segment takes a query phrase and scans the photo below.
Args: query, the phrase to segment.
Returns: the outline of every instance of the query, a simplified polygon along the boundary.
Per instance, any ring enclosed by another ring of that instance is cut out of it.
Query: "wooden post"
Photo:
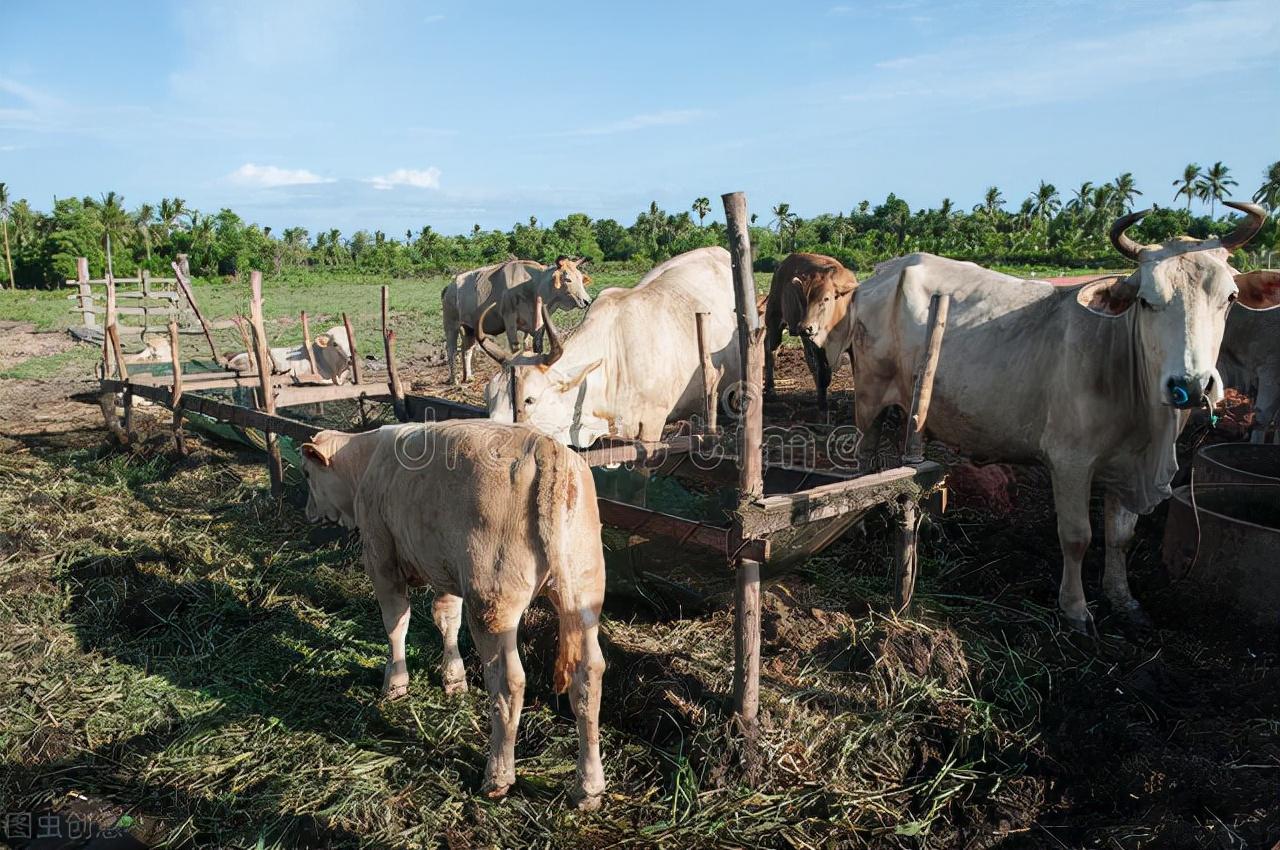
[[[697,312],[695,318],[697,341],[700,355],[703,396],[704,432],[713,435],[717,433],[717,417],[718,411],[717,394],[719,375],[714,368],[707,340],[706,324],[709,314],[704,312]]]
[[[114,354],[111,339],[116,320],[116,294],[113,278],[108,274],[105,279],[106,295],[105,311],[103,323],[104,333],[104,342],[103,359],[104,367],[103,374],[107,376],[112,375]]]
[[[535,294],[534,305],[534,310],[533,333],[531,334],[533,342],[533,349],[536,354],[542,354],[543,338],[543,303],[541,295]]]
[[[116,369],[119,378],[123,380],[128,380],[128,370],[123,358],[123,354],[118,331],[117,325],[113,323],[107,328],[105,333],[109,340],[112,353],[115,361]]]
[[[92,291],[89,281],[88,261],[87,257],[76,257],[76,270],[77,288],[82,315],[82,320],[85,327],[90,328],[96,326],[95,315],[92,308],[93,298]]]
[[[756,305],[746,198],[742,192],[721,195],[725,210],[734,284],[741,371],[738,504],[758,499],[763,495],[762,429],[763,334]],[[760,561],[738,557],[736,565],[734,706],[737,723],[745,737],[753,739],[757,731],[761,637],[760,626]],[[735,525],[735,536],[740,545],[744,540],[739,520]]]
[[[388,384],[392,399],[393,409],[398,422],[408,422],[408,416],[403,390],[395,360],[395,338],[394,331],[389,326],[388,309],[389,287],[384,284],[381,288],[381,317],[384,342],[384,349],[388,379]]]
[[[135,432],[133,428],[133,394],[131,388],[126,387],[121,395],[123,414],[123,428],[128,437],[128,441],[131,442],[135,439]]]
[[[103,414],[105,423],[110,435],[121,445],[126,445],[130,442],[128,434],[121,426],[116,413],[117,395],[113,392],[107,391],[99,393],[98,401]]]
[[[304,309],[300,314],[305,350],[312,374],[319,376],[320,372],[317,363],[313,349],[313,343],[309,327],[309,322],[307,313]]]
[[[352,327],[345,311],[342,316],[345,330],[347,334],[350,351],[352,378],[352,382],[358,385],[362,383],[362,374],[356,342]],[[336,375],[335,377],[335,383],[337,383]]]
[[[210,349],[212,357],[217,363],[221,364],[225,361],[219,356],[212,338],[210,326],[200,310],[188,279],[189,270],[185,254],[178,254],[179,261],[171,263],[177,280],[177,286],[199,322]]]
[[[756,305],[746,198],[741,192],[723,194],[735,290],[735,307],[737,315],[739,348],[742,377],[740,441],[740,489],[744,498],[758,498],[763,495],[763,475],[761,449],[763,436],[761,387],[763,379],[763,334]]]
[[[759,702],[759,684],[761,637],[761,614],[760,561],[739,558],[736,569],[735,610],[735,642],[734,700],[735,714],[741,731],[750,738],[756,733]]]
[[[176,451],[181,456],[187,455],[182,427],[182,409],[180,405],[183,390],[181,358],[179,344],[178,326],[176,320],[170,320],[168,327],[173,373],[173,382],[170,399],[170,406],[172,410],[172,421],[171,425]]]
[[[267,414],[275,414],[275,399],[271,376],[271,360],[263,320],[262,289],[262,276],[260,271],[255,270],[250,273],[251,292],[250,319],[254,335],[253,350],[259,376],[261,395],[261,407]],[[268,458],[267,462],[273,496],[279,498],[283,493],[283,467],[277,437],[273,432],[264,429],[264,434]]]
[[[924,461],[923,448],[923,433],[931,400],[934,381],[940,357],[940,351],[949,311],[950,294],[936,293],[931,296],[927,323],[927,345],[924,357],[916,372],[911,407],[907,422],[907,435],[902,457],[902,463],[920,463]]]
[[[903,496],[894,512],[897,523],[896,536],[896,568],[894,601],[895,609],[898,613],[906,613],[911,605],[918,571],[918,559],[917,536],[919,521],[917,504],[910,496]]]

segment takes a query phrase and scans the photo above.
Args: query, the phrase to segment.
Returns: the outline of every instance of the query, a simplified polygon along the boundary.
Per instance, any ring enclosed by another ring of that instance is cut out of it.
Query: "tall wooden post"
[[[116,320],[116,292],[113,278],[108,274],[105,279],[106,296],[104,318],[103,322],[104,340],[103,360],[104,366],[103,375],[111,376],[113,369],[113,363],[116,359],[113,350],[112,341]]]
[[[719,376],[714,368],[708,342],[706,325],[709,314],[704,312],[697,312],[695,316],[696,333],[700,357],[703,395],[704,433],[711,435],[717,434],[717,416],[718,412],[717,395]]]
[[[911,604],[918,572],[918,556],[917,535],[919,523],[918,507],[914,499],[909,496],[903,496],[900,500],[894,512],[897,524],[895,553],[896,568],[894,601],[895,609],[898,613],[907,613]]]
[[[270,352],[264,328],[262,297],[262,276],[260,271],[255,270],[250,273],[251,292],[250,319],[253,331],[253,350],[260,384],[262,409],[269,414],[275,414],[275,403]],[[264,429],[264,434],[268,458],[267,462],[273,496],[279,498],[283,492],[283,467],[277,437],[273,432]]]
[[[763,495],[762,432],[763,331],[757,313],[746,198],[742,192],[723,194],[734,283],[741,368],[739,466],[739,505],[759,499]],[[754,738],[758,727],[760,654],[761,638],[760,561],[739,557],[736,566],[734,708],[738,724],[745,737]],[[737,543],[745,542],[739,520],[735,525]]]
[[[179,254],[180,262],[171,262],[171,267],[175,273],[178,288],[188,303],[201,327],[215,362],[222,364],[224,359],[219,357],[211,334],[211,330],[197,303],[189,281],[189,268],[186,263],[186,255]]]
[[[384,284],[381,288],[381,316],[385,355],[389,389],[391,394],[394,414],[399,422],[408,422],[408,416],[403,389],[400,379],[395,359],[395,339],[394,330],[390,329],[388,313],[389,287]]]
[[[940,358],[940,351],[949,312],[950,294],[935,293],[931,296],[927,324],[927,342],[925,354],[916,371],[910,411],[907,422],[907,434],[902,459],[903,463],[920,463],[924,461],[923,448],[923,434],[931,401],[933,386]]]
[[[301,323],[303,335],[303,343],[307,358],[313,375],[319,376],[320,373],[313,348],[313,342],[310,332],[308,314],[304,309],[300,314]]]
[[[183,389],[181,355],[179,345],[178,326],[176,320],[170,320],[168,327],[173,374],[173,382],[171,391],[170,404],[172,411],[171,429],[173,434],[175,449],[179,456],[187,456],[184,437],[182,427],[182,412],[181,401]]]
[[[93,308],[93,298],[89,274],[87,257],[76,257],[76,266],[77,290],[78,291],[83,323],[86,328],[91,328],[97,325]]]
[[[347,314],[344,312],[342,315],[343,323],[347,334],[350,351],[350,365],[352,376],[352,382],[357,385],[362,383],[362,371],[355,336]],[[337,377],[336,375],[333,382],[337,383]]]

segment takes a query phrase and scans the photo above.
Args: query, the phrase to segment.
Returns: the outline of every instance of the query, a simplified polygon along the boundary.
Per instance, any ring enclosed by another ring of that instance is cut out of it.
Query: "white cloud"
[[[325,178],[306,169],[287,169],[272,165],[259,165],[252,163],[245,163],[229,175],[228,179],[240,185],[270,188],[283,186],[302,185],[334,182],[333,178]]]
[[[408,169],[397,169],[387,174],[368,178],[365,182],[372,184],[373,188],[380,190],[390,190],[397,186],[406,186],[423,189],[439,189],[441,172],[439,168],[432,166],[424,170]]]
[[[699,109],[681,109],[634,115],[611,123],[585,128],[575,131],[570,135],[606,135],[636,131],[653,127],[681,125],[690,123],[704,116],[705,112]]]

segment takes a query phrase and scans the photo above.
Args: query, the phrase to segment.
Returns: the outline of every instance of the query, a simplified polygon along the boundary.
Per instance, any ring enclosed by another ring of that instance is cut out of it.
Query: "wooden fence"
[[[66,281],[66,285],[77,289],[66,298],[73,303],[68,310],[81,316],[82,336],[98,338],[109,321],[109,289],[114,289],[116,323],[121,337],[140,341],[145,335],[165,333],[169,322],[175,321],[183,333],[201,332],[201,328],[189,303],[180,291],[177,277],[155,277],[147,270],[139,270],[134,277],[89,278],[87,258],[77,258],[77,279]]]

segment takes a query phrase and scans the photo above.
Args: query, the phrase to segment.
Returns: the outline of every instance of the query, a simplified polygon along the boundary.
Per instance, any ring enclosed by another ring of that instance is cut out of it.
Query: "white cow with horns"
[[[477,340],[488,354],[505,367],[492,377],[484,394],[491,419],[511,423],[515,404],[523,421],[566,444],[586,448],[602,436],[659,441],[665,424],[699,412],[703,399],[695,313],[708,312],[707,343],[723,388],[738,380],[737,326],[730,254],[722,247],[707,247],[681,254],[652,269],[633,289],[610,288],[600,293],[579,328],[567,342],[563,341],[545,314],[550,349],[546,355],[508,355],[483,334],[483,320],[477,324]],[[513,386],[520,391],[513,399]]]
[[[1229,308],[1236,299],[1253,304],[1276,298],[1228,265],[1230,251],[1245,244],[1265,222],[1266,212],[1254,204],[1230,203],[1247,214],[1230,235],[1203,241],[1181,236],[1156,245],[1137,245],[1125,232],[1149,211],[1127,214],[1109,232],[1116,250],[1139,266],[1131,275],[1108,277],[1069,288],[1019,279],[974,265],[925,254],[913,254],[882,265],[856,296],[854,337],[857,423],[865,432],[863,458],[868,462],[878,440],[879,416],[888,405],[909,405],[914,371],[924,349],[929,301],[934,292],[951,296],[951,306],[927,422],[928,431],[942,441],[980,460],[1046,463],[1051,475],[1064,564],[1058,603],[1068,624],[1083,631],[1092,623],[1081,583],[1081,562],[1090,543],[1089,496],[1095,482],[1104,489],[1106,544],[1104,592],[1116,612],[1142,625],[1147,621],[1128,586],[1125,556],[1139,514],[1149,512],[1168,495],[1176,468],[1175,441],[1191,410],[1221,398],[1221,381],[1215,368]]]

